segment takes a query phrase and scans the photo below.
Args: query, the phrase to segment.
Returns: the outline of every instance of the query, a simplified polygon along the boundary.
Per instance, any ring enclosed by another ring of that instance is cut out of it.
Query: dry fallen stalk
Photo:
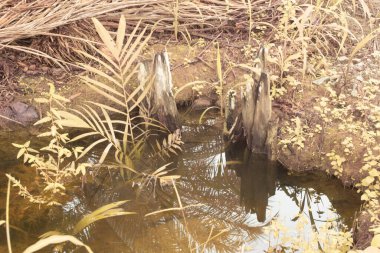
[[[24,0],[9,0],[0,3],[0,45],[12,42],[19,39],[40,35],[51,31],[59,27],[64,26],[93,17],[97,17],[109,27],[117,27],[118,22],[121,12],[125,15],[127,22],[127,28],[134,28],[140,19],[144,25],[152,25],[159,21],[156,30],[162,32],[166,31],[173,32],[176,28],[179,32],[187,30],[190,34],[223,31],[232,31],[238,29],[245,31],[249,29],[248,5],[240,0],[201,0],[196,3],[189,1],[179,1],[177,10],[172,12],[177,0],[132,0],[118,1],[110,3],[106,0],[83,1],[43,0],[36,0],[26,4]],[[281,0],[252,0],[252,21],[269,22],[276,20],[278,13],[277,9]]]

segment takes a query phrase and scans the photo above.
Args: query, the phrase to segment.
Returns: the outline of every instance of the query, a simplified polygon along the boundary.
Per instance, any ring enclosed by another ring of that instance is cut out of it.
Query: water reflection
[[[182,211],[172,211],[150,216],[144,215],[154,211],[181,206],[173,187],[150,184],[142,190],[138,188],[137,182],[125,181],[115,172],[103,172],[92,181],[86,184],[84,190],[77,189],[74,197],[63,206],[63,217],[56,216],[45,222],[49,224],[41,233],[51,230],[65,231],[86,214],[105,204],[120,200],[132,200],[123,207],[127,210],[137,212],[134,216],[117,217],[96,223],[80,234],[79,238],[91,246],[94,252],[175,252],[179,251],[236,252],[244,245],[251,246],[245,252],[262,252],[267,249],[270,236],[263,228],[271,226],[267,223],[274,217],[284,223],[292,235],[296,229],[296,223],[300,213],[307,215],[311,227],[317,227],[328,219],[336,219],[340,225],[351,225],[356,210],[360,204],[358,196],[342,187],[339,182],[319,175],[290,175],[275,163],[267,161],[264,157],[254,155],[244,149],[244,145],[238,144],[225,147],[220,128],[204,125],[190,124],[184,127],[184,141],[183,152],[173,160],[172,173],[182,176],[176,183],[182,206],[193,206]],[[161,164],[146,162],[145,166],[157,169]],[[0,235],[0,245],[5,245],[5,237]],[[22,244],[16,240],[14,244]]]
[[[236,174],[240,179],[240,203],[244,206],[247,213],[256,213],[258,222],[264,222],[266,219],[266,212],[267,210],[269,197],[273,196],[276,191],[277,169],[277,163],[267,160],[265,156],[251,153],[241,144],[236,144],[226,148],[226,157],[229,162],[237,161],[234,167],[236,170]]]
[[[183,213],[181,211],[167,212],[145,218],[144,214],[154,211],[179,206],[175,192],[170,186],[146,189],[137,196],[136,191],[124,183],[113,181],[106,190],[96,195],[95,202],[97,206],[122,199],[133,199],[128,209],[139,212],[132,220],[129,216],[107,220],[112,232],[118,239],[109,239],[125,244],[124,252],[173,252],[191,249],[209,252],[234,252],[240,249],[243,243],[252,246],[248,252],[262,252],[268,248],[269,234],[263,229],[273,217],[284,223],[290,231],[296,231],[296,223],[300,213],[305,213],[309,218],[309,232],[327,220],[336,219],[340,225],[351,225],[357,205],[359,199],[351,192],[346,190],[337,182],[318,175],[289,176],[278,164],[266,160],[265,157],[254,155],[244,149],[243,145],[236,144],[226,148],[221,134],[212,126],[185,126],[183,153],[174,160],[176,169],[173,173],[181,175],[181,179],[176,184],[183,206],[203,204],[186,209]],[[352,204],[342,207],[342,198]],[[92,234],[98,234],[96,227]],[[213,240],[207,241],[214,236]]]

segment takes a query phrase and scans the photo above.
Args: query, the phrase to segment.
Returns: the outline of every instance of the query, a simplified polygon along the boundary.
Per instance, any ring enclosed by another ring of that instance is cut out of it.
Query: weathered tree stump
[[[177,106],[172,91],[173,86],[172,81],[172,77],[170,69],[170,64],[168,54],[165,50],[155,55],[153,62],[141,62],[139,69],[138,78],[140,82],[148,83],[149,77],[153,77],[153,85],[152,92],[147,97],[145,104],[146,109],[149,113],[149,117],[154,118],[164,126],[171,132],[173,132],[181,128],[179,121]]]
[[[263,153],[267,154],[269,159],[276,160],[276,143],[278,119],[272,119],[272,106],[270,94],[270,87],[269,78],[266,69],[266,49],[262,46],[257,55],[257,65],[255,69],[257,70],[253,75],[253,80],[246,82],[246,86],[243,90],[242,88],[240,106],[235,105],[235,93],[231,92],[227,93],[226,118],[226,128],[229,134],[231,134],[235,142],[238,139],[245,138],[248,149],[255,153]]]

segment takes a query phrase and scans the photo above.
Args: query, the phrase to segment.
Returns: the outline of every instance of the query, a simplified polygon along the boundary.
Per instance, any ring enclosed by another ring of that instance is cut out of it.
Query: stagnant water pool
[[[313,231],[318,233],[327,222],[334,221],[332,229],[339,231],[352,226],[355,215],[360,206],[360,198],[354,191],[343,187],[339,181],[321,174],[312,173],[291,175],[277,163],[270,162],[261,157],[253,155],[236,146],[226,147],[220,128],[214,126],[215,120],[209,119],[202,125],[197,124],[197,117],[188,117],[183,128],[183,152],[177,157],[171,159],[171,174],[180,175],[176,183],[182,206],[188,207],[182,211],[163,212],[146,217],[146,213],[179,206],[178,199],[172,185],[148,184],[142,191],[135,182],[125,181],[115,172],[100,173],[96,178],[87,182],[83,187],[75,186],[61,208],[40,208],[32,206],[13,193],[11,199],[11,224],[16,225],[11,231],[12,243],[14,252],[20,252],[28,246],[38,240],[39,235],[51,230],[67,232],[85,215],[103,205],[120,200],[132,200],[123,206],[126,210],[136,212],[135,215],[116,217],[94,223],[77,236],[81,240],[90,246],[94,252],[120,253],[131,252],[263,252],[270,246],[276,245],[275,237],[276,229],[280,228],[284,236],[297,237],[301,240],[308,241]],[[33,181],[36,177],[33,170],[17,163],[14,159],[17,150],[12,148],[8,142],[16,142],[11,134],[2,135],[0,146],[0,201],[0,220],[5,217],[6,173],[11,173],[23,182]],[[6,238],[3,228],[0,233],[0,252],[6,252]],[[149,165],[157,169],[161,164],[157,163]],[[81,248],[74,252],[84,252]],[[52,252],[51,249],[42,252]],[[97,159],[95,155],[91,159]]]

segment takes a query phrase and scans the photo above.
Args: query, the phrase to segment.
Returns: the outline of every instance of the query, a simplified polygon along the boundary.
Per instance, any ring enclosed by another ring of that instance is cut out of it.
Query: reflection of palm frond
[[[144,175],[142,179],[143,185],[144,186],[148,185],[151,182],[153,182],[153,186],[155,187],[158,180],[162,177],[166,175],[170,171],[166,168],[172,163],[170,163],[162,166],[153,172],[149,174],[142,173]],[[144,189],[146,187],[140,187],[140,189]]]
[[[195,140],[188,132],[184,134],[185,143],[182,147],[185,151],[179,157],[179,161],[173,167],[167,164],[152,172],[143,172],[141,177],[133,179],[133,184],[137,184],[139,188],[131,189],[130,183],[116,182],[111,179],[100,186],[102,190],[90,202],[100,204],[126,199],[137,199],[130,203],[130,208],[137,212],[137,215],[111,218],[107,221],[118,236],[131,251],[143,252],[149,251],[153,248],[158,252],[167,252],[185,250],[189,250],[209,252],[233,252],[241,246],[241,241],[250,241],[258,239],[263,232],[261,227],[252,227],[252,215],[247,215],[240,205],[238,190],[230,188],[239,184],[239,180],[236,176],[234,171],[223,168],[223,173],[217,174],[211,171],[216,170],[215,165],[220,163],[219,159],[222,151],[223,141],[222,135],[215,135],[215,128],[196,129],[202,137]],[[174,172],[180,172],[181,178],[174,188],[167,186],[180,176],[172,175],[171,167],[180,168]],[[169,143],[174,140],[171,135]]]
[[[181,146],[183,143],[181,139],[181,135],[179,130],[178,130],[173,133],[168,135],[167,139],[163,139],[162,144],[157,140],[156,141],[156,146],[152,146],[153,152],[152,156],[158,156],[164,160],[165,160],[165,157],[170,158],[171,154],[178,155],[178,152],[182,151]]]
[[[73,230],[73,234],[76,234],[83,230],[84,228],[97,221],[100,220],[111,217],[135,214],[134,212],[130,212],[124,211],[124,209],[119,207],[124,204],[128,201],[119,201],[117,202],[111,203],[103,206],[99,208],[91,213],[83,217],[75,226]]]

